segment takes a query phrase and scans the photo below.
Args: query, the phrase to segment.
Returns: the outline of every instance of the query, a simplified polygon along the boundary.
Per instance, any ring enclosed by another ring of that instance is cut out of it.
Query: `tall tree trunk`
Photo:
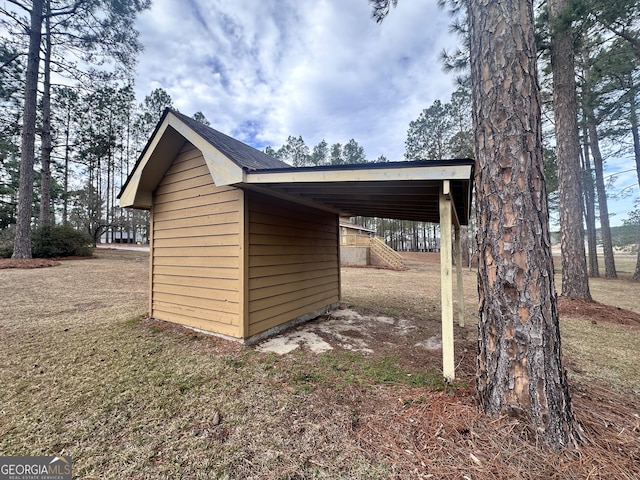
[[[583,170],[583,190],[585,206],[585,218],[587,230],[588,258],[590,277],[599,277],[599,269],[597,253],[597,232],[595,220],[595,201],[594,184],[589,151],[587,126],[584,126],[584,136],[583,157],[584,161]]]
[[[21,156],[20,175],[14,246],[12,257],[25,259],[32,258],[31,233],[31,220],[33,208],[33,192],[36,124],[37,94],[39,63],[40,59],[39,55],[41,36],[43,0],[33,0],[30,15],[29,44],[25,85],[22,138],[21,143]]]
[[[440,251],[440,245],[438,245],[437,240],[438,236],[437,235],[437,229],[439,225],[434,223],[433,225],[432,223],[432,231],[433,247],[431,251],[438,252]]]
[[[582,100],[583,104],[582,108],[583,126],[582,138],[583,158],[583,190],[585,205],[585,219],[587,230],[587,236],[589,267],[589,273],[590,277],[600,277],[597,247],[596,208],[595,197],[595,186],[591,164],[590,156],[589,135],[586,119],[590,111],[590,107],[585,107],[594,101],[591,84],[589,60],[591,57],[590,45],[588,37],[588,31],[583,31],[583,39],[581,52],[583,61],[582,78],[583,76],[582,89]]]
[[[51,87],[50,72],[51,50],[52,46],[51,42],[50,19],[50,0],[45,0],[45,37],[44,60],[43,66],[44,70],[42,105],[41,155],[41,196],[39,217],[41,226],[52,224],[51,199],[51,174],[50,167],[52,150],[51,125]]]
[[[592,111],[589,111],[587,117],[590,149],[594,160],[594,167],[596,179],[596,189],[598,200],[598,206],[600,222],[600,231],[603,249],[605,268],[605,277],[610,278],[617,278],[611,235],[606,192],[604,181],[603,161],[599,146],[599,141],[595,119]]]
[[[635,163],[638,182],[639,187],[640,185],[640,135],[638,122],[637,105],[637,93],[634,89],[630,98],[630,119],[633,142]]]
[[[105,218],[106,224],[110,226],[108,228],[105,232],[105,239],[107,243],[113,243],[112,212],[111,208],[112,174],[113,159],[112,144],[112,124],[111,111],[109,111],[109,117],[107,142],[107,158],[106,171],[107,175],[106,192],[106,198],[105,207],[106,205]]]
[[[69,177],[70,147],[71,112],[71,104],[67,103],[67,112],[65,132],[65,157],[64,170],[63,205],[63,224],[67,226],[68,222]]]
[[[638,123],[637,106],[636,98],[637,92],[634,88],[630,97],[630,119],[633,141],[637,177],[639,188],[640,186],[640,136]],[[638,249],[636,265],[634,274],[632,278],[636,281],[640,281],[640,225],[638,225],[639,232],[638,233]]]
[[[551,64],[553,79],[553,101],[555,120],[555,130],[558,172],[558,191],[561,239],[562,295],[573,299],[591,300],[585,254],[582,207],[580,154],[580,142],[578,130],[576,92],[573,43],[574,39],[573,30],[562,21],[569,8],[569,0],[549,0],[548,4],[552,32],[551,45]]]
[[[562,364],[561,346],[549,230],[547,200],[544,181],[539,87],[537,81],[534,29],[532,3],[513,0],[479,0],[468,3],[473,114],[477,164],[475,181],[479,261],[478,282],[479,302],[477,393],[482,410],[491,415],[515,414],[532,424],[534,432],[548,445],[556,448],[577,443],[581,432],[573,413],[566,374]]]

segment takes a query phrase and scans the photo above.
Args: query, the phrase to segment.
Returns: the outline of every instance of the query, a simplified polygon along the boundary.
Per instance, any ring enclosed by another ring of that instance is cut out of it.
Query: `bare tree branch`
[[[17,6],[27,12],[31,12],[31,10],[26,6],[20,2],[16,0],[6,0],[7,2]]]

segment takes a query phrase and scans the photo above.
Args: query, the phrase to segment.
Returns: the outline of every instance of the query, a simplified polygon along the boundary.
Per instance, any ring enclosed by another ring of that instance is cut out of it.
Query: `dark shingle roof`
[[[291,168],[291,166],[233,138],[209,127],[192,118],[185,115],[174,110],[169,109],[169,111],[221,152],[239,166],[245,170],[257,170],[279,168]]]

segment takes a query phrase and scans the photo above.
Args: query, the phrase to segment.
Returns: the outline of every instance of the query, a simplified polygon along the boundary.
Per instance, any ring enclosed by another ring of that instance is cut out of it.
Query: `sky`
[[[391,161],[403,159],[408,124],[436,100],[448,101],[455,87],[455,77],[443,71],[439,56],[442,51],[455,51],[460,40],[448,31],[452,19],[431,0],[401,0],[381,25],[371,19],[371,7],[366,0],[154,0],[151,9],[140,15],[137,25],[145,50],[139,57],[136,81],[137,98],[141,100],[155,88],[162,87],[171,95],[175,107],[188,116],[202,110],[212,127],[260,149],[267,146],[280,147],[289,135],[301,136],[310,148],[324,139],[330,144],[347,142],[353,138],[364,148],[368,159],[372,160],[383,154]],[[609,203],[612,225],[620,225],[639,194],[636,188],[629,197],[620,200],[612,198]],[[607,175],[633,168],[633,158],[611,158],[607,163]],[[620,175],[609,193],[613,193],[634,182],[634,172]]]
[[[455,87],[454,77],[443,72],[438,56],[443,49],[454,50],[459,40],[448,33],[449,17],[431,0],[403,0],[381,25],[371,19],[371,8],[366,0],[154,0],[151,10],[141,14],[138,23],[141,43],[146,47],[139,59],[136,82],[137,97],[141,99],[155,88],[162,87],[171,95],[177,108],[188,116],[201,110],[214,128],[260,149],[268,145],[279,148],[290,135],[301,136],[310,148],[324,139],[330,144],[347,142],[353,137],[363,148],[371,161],[383,153],[390,160],[403,160],[405,138],[409,123],[436,99],[447,101]]]

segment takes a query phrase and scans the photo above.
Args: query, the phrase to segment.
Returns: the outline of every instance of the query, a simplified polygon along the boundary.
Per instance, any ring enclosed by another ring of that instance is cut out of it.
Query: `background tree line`
[[[0,9],[0,19],[7,34],[0,41],[0,228],[20,224],[18,212],[29,213],[27,225],[44,225],[57,221],[84,230],[96,241],[104,234],[108,241],[132,241],[146,238],[146,214],[136,211],[119,211],[116,196],[165,106],[173,105],[168,93],[158,88],[139,103],[134,97],[132,79],[136,56],[141,50],[133,24],[137,14],[150,6],[147,1],[125,2],[114,0],[54,0],[12,1]],[[561,229],[568,232],[572,219],[584,218],[584,222],[574,222],[572,228],[581,240],[583,223],[586,227],[587,254],[571,250],[570,258],[583,257],[590,276],[600,275],[595,248],[601,244],[605,258],[605,276],[616,277],[606,193],[615,178],[605,178],[604,167],[608,157],[634,157],[629,169],[635,168],[640,180],[640,138],[637,115],[639,69],[637,1],[625,0],[612,4],[590,0],[554,16],[551,3],[537,7],[537,33],[545,125],[545,172],[550,205],[567,218],[561,221]],[[454,26],[463,39],[460,51],[442,55],[444,67],[462,72],[460,85],[447,102],[436,100],[409,123],[405,145],[405,160],[473,157],[471,103],[467,69],[469,52],[465,23],[459,20]],[[573,60],[576,132],[572,153],[578,163],[566,169],[565,153],[556,156],[557,132],[573,131],[554,117],[553,51],[557,51],[557,34],[568,35]],[[281,148],[266,147],[265,152],[295,166],[340,165],[390,161],[383,155],[370,161],[357,140],[330,144],[325,140],[310,148],[300,136],[290,136]],[[398,250],[437,248],[437,226],[379,219],[360,219]],[[561,186],[577,182],[559,181],[558,172],[563,176],[579,175],[577,204],[560,195]],[[624,222],[633,229],[639,216],[636,209]],[[200,111],[194,117],[208,123]],[[37,86],[33,89],[34,62]],[[640,253],[636,275],[640,279]]]
[[[165,108],[175,108],[167,92],[159,88],[147,95],[142,102],[136,102],[131,84],[122,84],[109,77],[93,84],[92,89],[63,86],[54,87],[52,93],[50,184],[51,193],[45,207],[52,221],[71,226],[90,235],[94,242],[126,242],[145,241],[148,237],[148,212],[118,208],[117,195],[136,162]],[[19,178],[19,115],[17,111],[3,120],[0,141],[0,228],[5,229],[15,224]],[[42,225],[42,168],[36,168],[32,209],[32,225]],[[13,102],[19,108],[21,98],[2,98],[3,106]],[[200,111],[193,116],[203,123],[209,123]]]
[[[0,24],[4,33],[0,38],[0,230],[2,244],[12,244],[13,257],[26,258],[31,256],[31,229],[59,223],[86,233],[94,241],[144,241],[148,236],[148,216],[146,212],[118,209],[117,195],[165,108],[173,106],[171,98],[163,89],[156,89],[140,102],[136,101],[133,86],[136,57],[142,49],[134,23],[138,14],[151,6],[148,0],[121,1],[117,0],[12,0],[0,7]],[[206,123],[204,115],[199,112],[193,117]]]

